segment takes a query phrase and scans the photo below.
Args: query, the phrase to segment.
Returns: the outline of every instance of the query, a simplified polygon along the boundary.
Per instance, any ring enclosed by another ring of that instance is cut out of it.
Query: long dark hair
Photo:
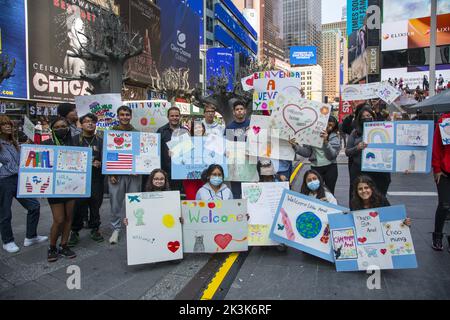
[[[9,136],[7,141],[11,143],[18,151],[19,149],[19,145],[15,138],[14,137],[14,125],[12,121],[8,116],[4,115],[3,115],[1,116],[0,117],[0,125],[5,124],[10,124],[12,128],[12,132]],[[1,144],[0,143],[0,152],[2,148]]]
[[[224,174],[224,170],[223,170],[222,166],[221,166],[217,164],[211,164],[206,171],[206,175],[205,173],[204,177],[207,183],[208,181],[209,183],[209,178],[214,170],[217,169],[219,169],[221,172],[223,178],[225,178]]]
[[[365,175],[361,175],[355,179],[353,186],[353,193],[351,202],[350,206],[352,210],[364,210],[364,205],[363,200],[359,197],[358,192],[358,185],[361,183],[365,183],[370,187],[372,191],[372,195],[369,200],[370,204],[370,208],[376,208],[381,206],[385,197],[378,191],[374,181],[370,177]]]
[[[355,120],[355,128],[357,132],[357,133],[360,137],[363,133],[363,129],[362,114],[365,112],[369,112],[374,120],[376,117],[376,116],[371,107],[367,105],[367,106],[362,107],[358,115]]]
[[[52,132],[52,139],[55,144],[58,140],[62,145],[70,145],[72,141],[71,139],[72,139],[71,135],[69,122],[65,119],[67,118],[59,117],[57,118],[51,122],[50,127],[50,128]],[[57,122],[59,122],[60,121],[65,122],[67,126],[68,130],[68,132],[64,140],[61,141],[56,137],[55,132],[53,129],[53,128]]]
[[[145,189],[145,192],[164,191],[170,191],[170,187],[168,179],[168,175],[164,170],[160,169],[154,169],[150,174],[150,175],[147,181]],[[158,173],[159,173],[163,174],[165,179],[165,183],[163,187],[161,189],[156,187],[153,183],[154,176]]]
[[[301,193],[305,195],[309,195],[313,191],[308,188],[307,185],[306,178],[307,180],[308,175],[312,174],[316,175],[318,179],[320,182],[320,186],[318,190],[316,191],[317,193],[317,198],[320,199],[324,198],[326,195],[326,191],[328,191],[322,176],[315,170],[311,169],[307,171],[306,171],[303,178],[303,182],[301,188]]]
[[[328,122],[332,122],[334,126],[333,127],[332,131],[329,133],[338,133],[339,129],[339,125],[338,121],[334,116],[330,116]]]

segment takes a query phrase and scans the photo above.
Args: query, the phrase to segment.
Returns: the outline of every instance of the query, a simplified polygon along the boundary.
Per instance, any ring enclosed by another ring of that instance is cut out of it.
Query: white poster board
[[[117,110],[122,104],[122,99],[120,94],[98,94],[100,95],[80,96],[75,97],[75,101],[78,115],[80,117],[86,114],[91,113],[95,114],[98,118],[97,129],[102,130],[106,130],[110,129],[114,126],[119,124],[117,117]]]
[[[35,126],[28,117],[25,116],[24,118],[23,133],[32,141],[34,141],[35,130]]]
[[[162,100],[146,100],[142,101],[127,101],[123,103],[132,109],[132,116],[131,125],[138,131],[145,132],[149,132],[156,133],[158,129],[168,123],[167,112],[171,105],[168,101]]]
[[[440,131],[443,145],[450,145],[450,118],[445,118],[447,119],[443,119],[442,123],[439,124]]]
[[[126,215],[128,220],[127,233],[127,259],[128,265],[134,265],[182,259],[183,258],[182,237],[182,229],[180,221],[181,212],[179,191],[171,191],[167,192],[157,192],[126,194]]]

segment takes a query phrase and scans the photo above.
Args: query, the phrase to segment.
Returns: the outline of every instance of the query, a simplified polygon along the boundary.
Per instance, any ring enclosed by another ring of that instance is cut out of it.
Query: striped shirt
[[[19,169],[20,153],[14,146],[14,145],[0,138],[1,151],[0,149],[0,179],[3,179],[13,175],[18,174]]]

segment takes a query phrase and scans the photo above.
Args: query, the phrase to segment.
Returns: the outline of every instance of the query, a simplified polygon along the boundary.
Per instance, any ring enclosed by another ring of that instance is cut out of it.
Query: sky
[[[322,24],[327,23],[341,21],[342,15],[342,7],[346,5],[347,0],[321,0],[322,2]]]

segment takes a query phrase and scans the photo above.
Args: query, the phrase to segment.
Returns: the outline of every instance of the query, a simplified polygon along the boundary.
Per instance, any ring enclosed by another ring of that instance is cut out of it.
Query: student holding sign
[[[214,164],[210,165],[206,172],[207,182],[204,186],[199,189],[196,196],[196,200],[210,201],[221,200],[233,200],[233,195],[230,189],[223,183],[224,179],[224,172],[223,168],[219,165]]]
[[[48,262],[53,262],[57,261],[59,255],[72,259],[76,257],[76,254],[68,246],[68,241],[72,224],[73,212],[75,204],[75,199],[71,198],[47,198],[53,215],[53,222],[50,233],[50,246],[48,250]],[[65,118],[57,118],[50,126],[52,133],[52,138],[43,142],[44,145],[71,146],[75,145],[72,138],[69,124]],[[56,244],[60,234],[61,236],[60,248],[57,248]]]
[[[446,217],[450,215],[450,145],[444,145],[442,135],[440,128],[440,124],[446,119],[450,119],[450,112],[441,116],[436,127],[434,137],[432,157],[432,165],[435,179],[438,191],[438,207],[435,216],[435,229],[433,233],[432,247],[434,250],[441,251],[443,250],[442,237],[443,239],[443,230]],[[449,247],[449,253],[450,251],[450,236],[447,236]]]
[[[12,211],[11,209],[13,198],[17,199],[20,204],[28,211],[27,216],[27,220],[26,237],[24,241],[24,246],[29,246],[46,241],[47,237],[37,235],[37,230],[40,214],[40,205],[38,201],[34,199],[16,198],[17,188],[20,157],[19,146],[18,142],[14,139],[13,130],[14,127],[12,121],[6,116],[0,116],[0,232],[3,244],[3,249],[10,253],[14,253],[20,250],[14,241],[14,238],[11,224],[12,216]]]
[[[307,171],[304,175],[304,179],[302,184],[300,193],[309,196],[316,198],[319,200],[327,202],[333,204],[337,205],[337,200],[329,190],[322,177],[318,171],[312,169]]]

